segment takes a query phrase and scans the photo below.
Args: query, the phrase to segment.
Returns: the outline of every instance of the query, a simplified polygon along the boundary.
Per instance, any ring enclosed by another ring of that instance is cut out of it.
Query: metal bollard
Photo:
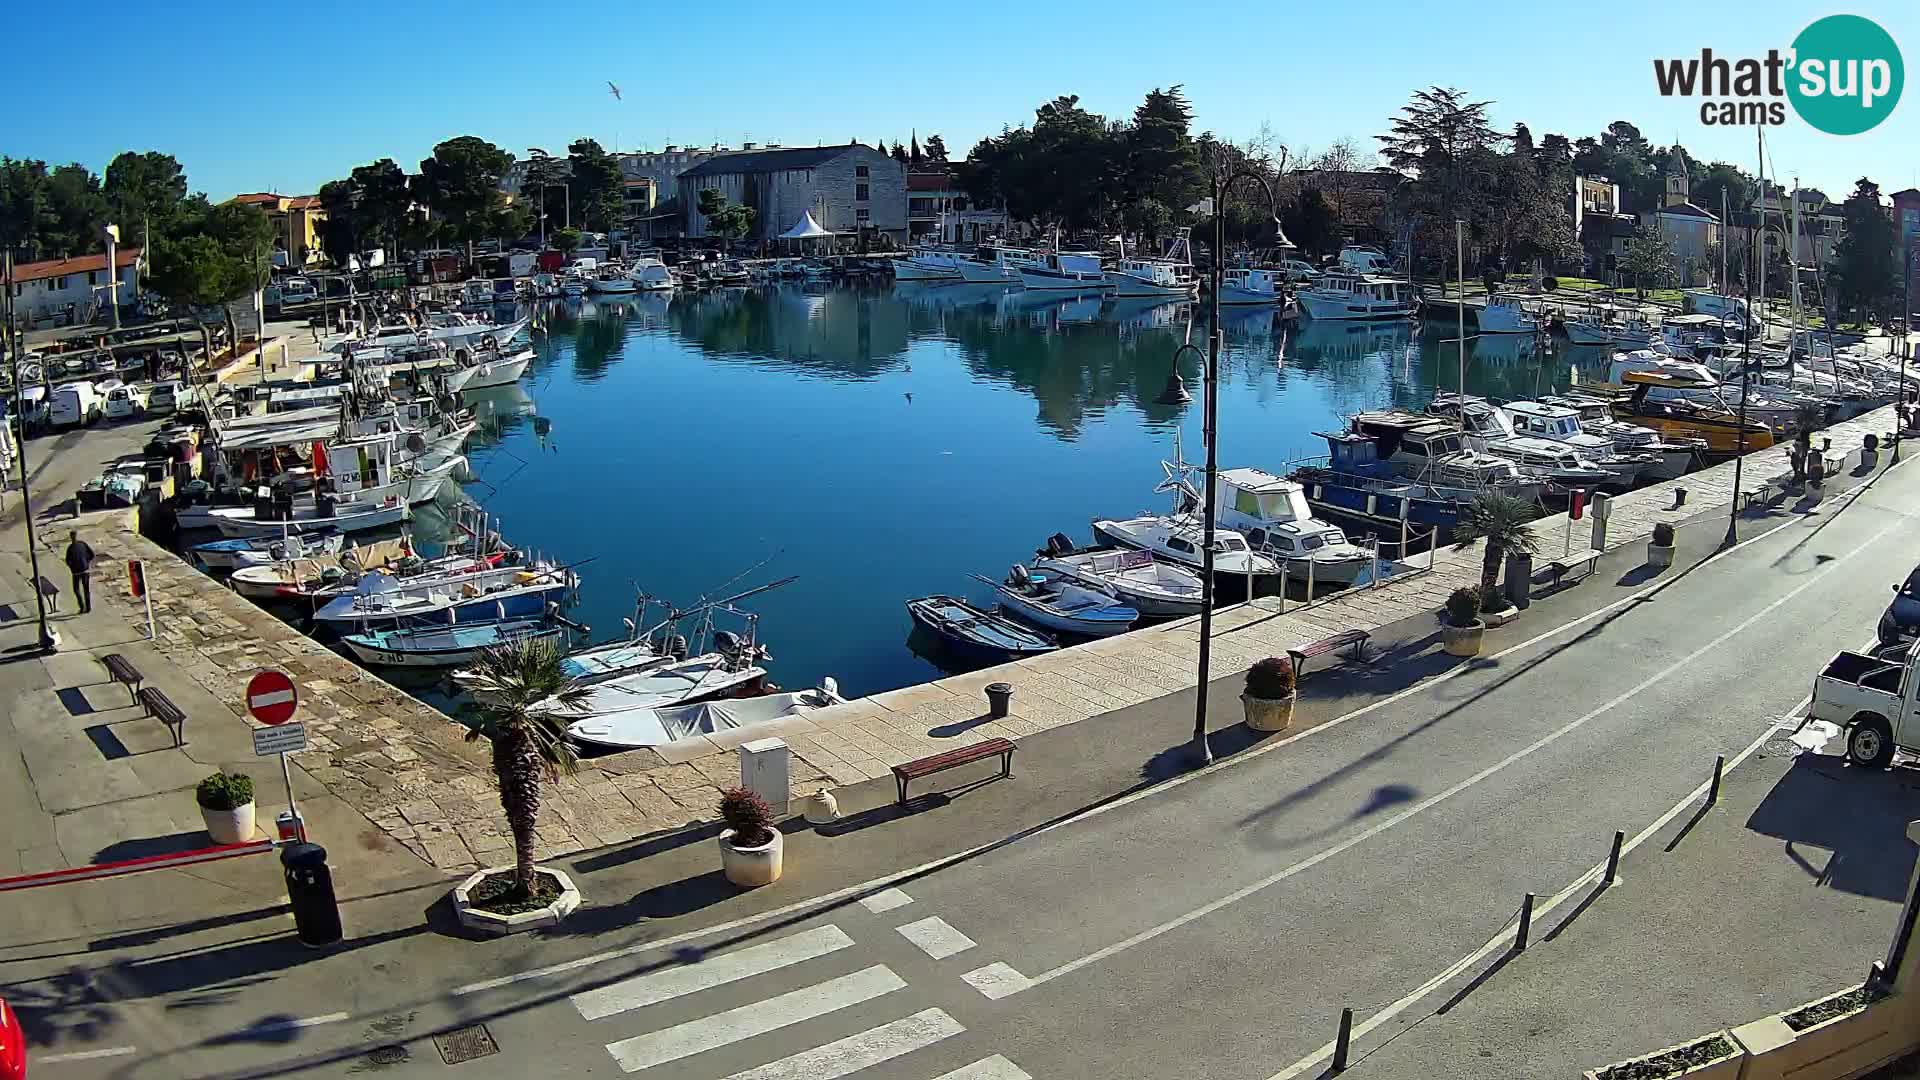
[[[1318,560],[1309,558],[1308,563],[1308,569],[1306,603],[1313,604],[1315,597],[1315,568]]]
[[[1286,606],[1288,590],[1288,583],[1290,579],[1290,559],[1283,557],[1280,564],[1281,568],[1279,595],[1279,613],[1284,615],[1287,610]]]
[[[1340,1021],[1331,1067],[1333,1073],[1343,1072],[1348,1068],[1349,1064],[1353,1012],[1352,1008],[1343,1008]]]
[[[1619,862],[1621,857],[1624,839],[1624,831],[1616,831],[1613,839],[1605,873],[1601,883],[1603,887],[1610,886],[1616,881]]]
[[[1527,893],[1524,898],[1520,914],[1520,918],[1513,948],[1515,952],[1525,951],[1528,946],[1529,937],[1535,899],[1535,894]]]
[[[1706,800],[1706,806],[1716,805],[1721,785],[1725,762],[1725,755],[1717,755],[1711,784]]]

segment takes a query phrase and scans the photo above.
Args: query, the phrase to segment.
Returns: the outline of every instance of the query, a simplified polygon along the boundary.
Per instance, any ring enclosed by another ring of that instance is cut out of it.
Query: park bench
[[[144,679],[143,675],[133,664],[120,654],[108,654],[100,658],[111,682],[121,683],[128,689],[131,703],[135,702]]]
[[[1370,639],[1370,631],[1355,628],[1343,631],[1296,648],[1288,648],[1287,654],[1293,665],[1296,677],[1302,674],[1303,666],[1308,659],[1329,654],[1341,649]]]
[[[1597,560],[1603,553],[1596,549],[1586,548],[1572,551],[1548,562],[1547,566],[1556,587],[1560,586],[1565,575],[1580,567],[1585,566],[1583,577],[1591,574],[1597,565]]]
[[[142,688],[136,696],[149,716],[159,719],[170,731],[176,748],[184,744],[185,713],[158,688]]]
[[[38,591],[45,600],[49,611],[58,612],[58,605],[59,589],[55,584],[43,575],[38,577],[36,582]]]
[[[1016,748],[1014,743],[1004,738],[993,737],[974,744],[893,766],[892,770],[898,786],[898,803],[903,806],[907,800],[907,789],[909,781],[998,755],[1001,759],[1002,780],[1011,776],[1011,758]]]

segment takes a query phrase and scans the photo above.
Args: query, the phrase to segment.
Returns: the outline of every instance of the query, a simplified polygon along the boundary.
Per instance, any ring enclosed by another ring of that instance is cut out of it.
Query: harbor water
[[[1058,531],[1087,544],[1091,519],[1168,509],[1171,497],[1154,493],[1178,433],[1188,462],[1201,461],[1201,354],[1188,350],[1179,357],[1192,405],[1156,404],[1180,344],[1206,345],[1206,306],[1010,292],[992,286],[790,286],[582,299],[545,307],[536,369],[524,382],[477,399],[485,426],[467,450],[477,479],[463,488],[514,543],[579,567],[582,600],[572,614],[600,639],[619,634],[639,592],[685,606],[791,575],[797,581],[750,599],[774,680],[791,689],[833,676],[850,697],[937,678],[941,671],[910,648],[905,600],[938,592],[991,601],[991,590],[969,575],[1000,578]],[[1453,323],[1284,323],[1270,307],[1225,312],[1219,438],[1221,467],[1254,466],[1283,474],[1292,460],[1326,453],[1315,433],[1339,428],[1346,413],[1394,405],[1416,409],[1459,382]],[[1469,341],[1466,378],[1470,392],[1517,399],[1564,389],[1576,371],[1595,374],[1605,354],[1516,336]]]

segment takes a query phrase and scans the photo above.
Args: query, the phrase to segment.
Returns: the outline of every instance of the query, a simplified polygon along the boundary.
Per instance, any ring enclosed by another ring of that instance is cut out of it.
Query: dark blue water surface
[[[1196,401],[1176,408],[1155,403],[1180,343],[1205,344],[1205,306],[1045,296],[984,286],[786,287],[585,300],[546,308],[536,369],[519,385],[478,402],[492,430],[468,451],[479,479],[465,493],[498,518],[509,541],[581,567],[582,601],[574,614],[605,638],[631,613],[636,589],[687,606],[758,564],[730,591],[796,574],[798,581],[751,600],[776,681],[796,687],[833,675],[847,694],[867,694],[939,676],[909,648],[904,600],[940,591],[988,600],[992,593],[969,574],[998,578],[1057,531],[1085,543],[1091,518],[1165,509],[1168,497],[1152,492],[1179,431],[1188,461],[1201,459],[1200,356],[1185,352],[1180,368]],[[1344,413],[1390,405],[1419,407],[1458,380],[1451,318],[1420,324],[1282,323],[1271,309],[1228,310],[1221,368],[1220,465],[1284,471],[1290,459],[1325,453],[1314,433],[1340,426]],[[1601,358],[1512,338],[1470,342],[1467,381],[1471,391],[1513,399],[1566,387],[1572,370]]]

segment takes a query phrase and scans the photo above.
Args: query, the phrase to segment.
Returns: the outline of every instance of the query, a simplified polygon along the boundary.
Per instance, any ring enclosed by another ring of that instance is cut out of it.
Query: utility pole
[[[30,499],[25,417],[23,410],[15,415],[21,427],[17,457],[21,489],[22,511],[26,524],[32,588],[36,598],[38,625],[38,643],[42,653],[51,653],[59,647],[59,637],[49,624],[45,594],[40,586],[41,576],[38,564],[35,522]],[[13,253],[10,249],[0,255],[0,291],[4,298],[0,311],[5,323],[0,326],[0,335],[5,337],[11,365],[12,381],[17,393],[23,388],[19,372],[19,361],[25,343],[15,321]]]

